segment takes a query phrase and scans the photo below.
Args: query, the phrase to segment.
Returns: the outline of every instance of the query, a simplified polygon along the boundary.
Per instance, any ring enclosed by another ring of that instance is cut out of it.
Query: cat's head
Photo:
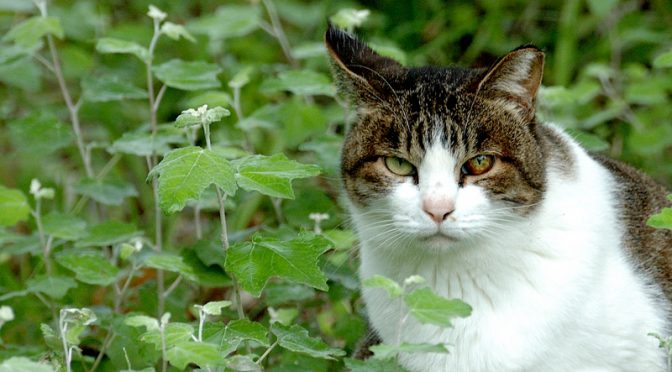
[[[509,221],[531,213],[542,198],[546,183],[545,154],[536,134],[535,97],[542,78],[544,55],[539,49],[529,46],[519,48],[502,57],[490,69],[441,68],[433,67],[407,68],[393,60],[379,55],[361,41],[338,29],[330,26],[325,36],[326,44],[340,91],[351,99],[357,111],[357,121],[347,135],[342,152],[342,176],[356,222],[366,225],[358,227],[369,234],[399,233],[407,238],[426,240],[440,245],[493,235]]]

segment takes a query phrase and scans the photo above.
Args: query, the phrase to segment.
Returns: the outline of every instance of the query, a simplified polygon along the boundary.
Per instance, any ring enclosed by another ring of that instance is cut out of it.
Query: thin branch
[[[182,276],[180,275],[175,279],[171,285],[167,288],[163,294],[163,297],[166,298],[175,290],[181,281],[182,280]]]
[[[101,362],[104,355],[107,350],[116,336],[116,333],[110,329],[104,341],[102,345],[103,345],[99,351],[95,361],[91,368],[90,368],[88,372],[92,372],[96,370]]]
[[[271,21],[271,25],[273,30],[273,34],[278,41],[281,47],[286,58],[292,67],[297,68],[299,67],[298,61],[294,57],[288,40],[285,34],[283,29],[275,6],[271,0],[262,0],[262,4],[263,3],[269,15]]]
[[[259,357],[255,363],[260,366],[263,361],[278,344],[279,343],[279,339],[276,339],[276,341]]]
[[[167,85],[163,84],[160,89],[155,99],[153,109],[155,112],[158,111],[159,106],[164,94],[167,89]]]

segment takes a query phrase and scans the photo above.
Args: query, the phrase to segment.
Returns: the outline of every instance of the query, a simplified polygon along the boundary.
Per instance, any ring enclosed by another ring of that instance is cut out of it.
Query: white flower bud
[[[147,14],[150,17],[154,19],[159,21],[163,21],[167,16],[167,14],[157,7],[153,5],[149,5],[149,10]]]

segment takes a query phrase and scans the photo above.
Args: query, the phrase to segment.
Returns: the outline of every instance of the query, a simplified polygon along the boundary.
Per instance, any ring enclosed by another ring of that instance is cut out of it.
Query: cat
[[[452,329],[423,324],[409,316],[400,330],[398,303],[379,288],[363,288],[362,294],[372,328],[383,342],[395,345],[399,331],[401,342],[448,344],[449,353],[402,353],[397,361],[409,371],[657,371],[665,369],[665,355],[649,332],[669,335],[672,286],[672,231],[646,227],[646,219],[668,203],[665,189],[629,166],[585,151],[576,141],[556,126],[537,122],[534,101],[543,76],[544,54],[534,46],[523,46],[507,54],[487,69],[429,67],[409,68],[379,54],[355,37],[329,24],[325,42],[339,91],[351,99],[358,119],[346,135],[341,156],[341,174],[351,217],[360,241],[360,279],[381,275],[399,282],[412,275],[421,275],[435,292],[444,297],[461,299],[473,307],[471,316],[454,320]]]

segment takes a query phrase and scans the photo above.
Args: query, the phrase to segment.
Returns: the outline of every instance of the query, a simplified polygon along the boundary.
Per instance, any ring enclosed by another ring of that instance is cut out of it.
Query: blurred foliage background
[[[357,286],[356,255],[349,251],[354,239],[339,201],[338,157],[342,136],[353,116],[342,100],[335,96],[322,39],[328,19],[355,32],[379,51],[409,66],[421,64],[487,66],[498,57],[522,44],[533,44],[546,51],[546,69],[538,107],[539,117],[565,127],[588,148],[623,160],[643,170],[669,188],[672,183],[672,2],[666,0],[418,1],[328,1],[266,0],[260,1],[168,0],[50,1],[49,14],[59,18],[65,34],[55,40],[66,82],[75,100],[84,97],[78,111],[84,139],[94,171],[118,187],[119,201],[97,205],[80,201],[91,194],[81,183],[85,174],[57,80],[43,62],[50,57],[43,44],[37,43],[29,50],[16,48],[6,32],[38,12],[31,1],[0,0],[0,97],[0,185],[27,191],[33,177],[56,190],[56,198],[45,206],[46,210],[81,211],[87,222],[114,219],[132,222],[150,236],[153,229],[152,190],[146,182],[146,159],[132,156],[117,142],[126,134],[148,130],[149,112],[142,92],[125,92],[124,99],[101,98],[95,88],[103,77],[129,82],[136,87],[146,87],[146,66],[127,55],[97,53],[96,44],[101,37],[113,37],[148,45],[152,36],[151,20],[146,15],[150,3],[167,12],[169,21],[185,26],[195,40],[160,38],[154,58],[156,65],[177,58],[219,65],[221,88],[198,90],[167,89],[157,113],[159,123],[171,123],[181,111],[204,104],[228,107],[233,115],[213,127],[213,141],[234,152],[279,153],[323,167],[323,176],[294,183],[297,199],[278,202],[255,193],[240,192],[227,203],[229,228],[233,243],[263,229],[285,237],[313,225],[308,213],[328,213],[331,218],[321,223],[337,242],[337,253],[321,264],[331,281],[328,294],[277,283],[261,302],[251,302],[247,309],[254,319],[268,318],[267,307],[286,305],[302,309],[294,317],[332,344],[351,352],[365,328]],[[26,281],[41,271],[35,222],[29,221],[0,233],[0,294],[23,289]],[[0,355],[35,355],[45,348],[34,341],[43,338],[36,324],[45,321],[45,310],[22,298],[12,297],[5,300],[22,317],[1,328],[5,346],[0,347]],[[177,288],[166,305],[176,319],[190,319],[185,306],[227,296],[226,291],[206,280]],[[176,251],[197,243],[193,216],[184,213],[166,217],[166,247]],[[125,309],[153,313],[156,305],[147,294],[155,290],[151,269],[136,281]],[[101,305],[110,294],[96,287],[73,288],[61,302],[81,306]],[[219,234],[212,194],[196,206],[203,212],[203,237],[216,239]],[[305,361],[294,355],[277,362],[278,370],[288,370]],[[111,345],[111,366],[126,366],[119,346]],[[91,333],[91,348],[98,348],[103,336]],[[131,354],[135,365],[153,358]],[[355,12],[338,13],[344,9],[369,10],[368,16]],[[119,339],[130,340],[138,335],[129,330]],[[324,371],[325,361],[305,367]]]

